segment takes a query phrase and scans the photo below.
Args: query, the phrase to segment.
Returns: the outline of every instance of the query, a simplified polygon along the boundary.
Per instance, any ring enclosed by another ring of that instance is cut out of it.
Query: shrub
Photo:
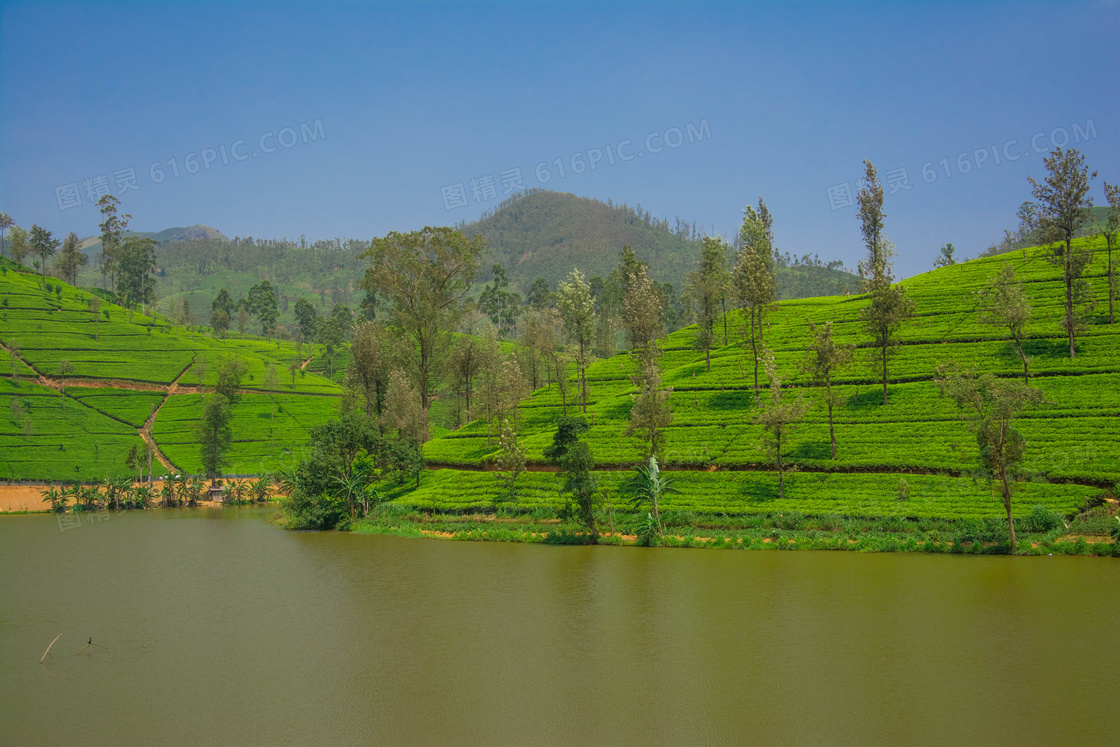
[[[1040,504],[1036,504],[1033,508],[1029,517],[1026,522],[1032,531],[1042,533],[1051,531],[1059,527],[1063,522],[1062,517],[1057,513]]]
[[[898,499],[901,501],[908,501],[910,497],[911,491],[908,481],[904,478],[900,478],[898,486]]]

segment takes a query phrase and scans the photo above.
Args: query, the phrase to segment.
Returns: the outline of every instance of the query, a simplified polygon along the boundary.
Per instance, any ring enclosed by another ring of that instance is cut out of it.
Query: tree
[[[251,287],[245,305],[248,311],[258,319],[261,324],[262,335],[268,337],[273,333],[278,317],[278,311],[275,293],[269,281],[265,280]]]
[[[648,452],[650,457],[663,453],[666,437],[666,430],[673,418],[670,400],[672,388],[663,388],[656,354],[651,354],[643,357],[642,370],[631,379],[638,391],[630,396],[632,400],[629,425],[626,431],[627,435],[639,434],[643,441],[648,443]]]
[[[598,544],[598,532],[595,519],[595,509],[597,504],[598,482],[592,471],[594,467],[593,453],[588,445],[577,440],[568,449],[560,461],[560,474],[565,480],[561,493],[568,498],[558,513],[562,520],[572,521],[590,532],[590,544]]]
[[[97,204],[103,218],[99,226],[101,233],[101,270],[103,278],[103,288],[115,291],[115,276],[117,252],[122,242],[124,232],[132,216],[128,214],[118,214],[119,199],[109,193],[100,198]],[[106,287],[106,276],[110,278],[110,286]]]
[[[240,392],[241,382],[248,369],[247,363],[239,357],[230,356],[226,358],[219,364],[217,372],[217,381],[215,385],[215,392],[222,395],[228,405],[236,404],[240,398]]]
[[[623,304],[623,317],[632,351],[638,351],[640,359],[639,368],[644,367],[644,358],[655,357],[655,342],[662,330],[663,299],[656,284],[649,278],[647,270],[644,266],[640,266],[630,275],[626,277]]]
[[[390,303],[389,324],[411,339],[406,356],[412,378],[418,388],[423,421],[421,444],[428,439],[428,411],[446,373],[446,360],[451,347],[451,338],[467,308],[465,298],[478,274],[480,257],[485,247],[485,240],[479,235],[468,240],[460,231],[444,227],[438,228],[426,227],[422,230],[406,234],[394,232],[373,241],[371,248],[361,256],[372,260],[362,283],[364,289],[378,294]]]
[[[549,288],[548,284],[543,278],[539,277],[534,280],[526,296],[525,303],[538,311],[547,308],[550,304],[553,295]]]
[[[142,469],[143,461],[137,444],[133,442],[125,460],[125,466],[131,470],[135,470],[139,472],[138,480],[142,479]]]
[[[45,278],[45,271],[47,262],[47,258],[54,255],[60,244],[58,240],[54,238],[51,232],[37,225],[33,225],[29,233],[29,241],[32,252],[40,258],[40,266],[42,277]]]
[[[301,298],[296,301],[294,308],[294,315],[304,340],[310,341],[315,339],[317,333],[318,323],[318,315],[313,305],[304,298]]]
[[[866,291],[870,297],[870,304],[859,312],[864,328],[873,338],[876,364],[880,366],[884,405],[888,403],[888,362],[898,343],[897,337],[903,323],[914,315],[915,307],[913,300],[907,297],[904,288],[893,285],[891,270],[892,245],[882,232],[886,215],[883,209],[884,191],[878,180],[876,170],[869,160],[864,160],[866,186],[858,192],[860,228],[868,251],[867,260],[859,262],[859,271]]]
[[[336,349],[345,341],[345,333],[336,317],[329,317],[319,325],[318,336],[319,343],[323,345],[328,355],[329,367],[329,377],[333,380],[334,373],[333,360]]]
[[[568,336],[577,347],[581,394],[580,399],[583,412],[587,411],[587,394],[586,369],[589,362],[590,347],[595,329],[595,310],[590,291],[590,287],[579,270],[574,268],[567,280],[560,282],[557,303]]]
[[[1023,349],[1024,329],[1030,318],[1032,310],[1024,291],[1022,283],[1018,279],[1012,262],[1006,262],[1001,269],[978,293],[978,299],[981,311],[980,319],[983,323],[1007,329],[1024,366],[1024,383],[1029,385],[1029,360]]]
[[[1096,177],[1096,172],[1089,174],[1082,155],[1078,150],[1057,148],[1044,161],[1049,174],[1041,184],[1030,176],[1039,233],[1045,243],[1054,245],[1048,260],[1062,268],[1065,285],[1065,314],[1060,325],[1068,334],[1070,358],[1076,357],[1075,335],[1084,326],[1084,316],[1091,303],[1087,284],[1082,278],[1086,266],[1092,261],[1092,251],[1088,244],[1075,250],[1072,243],[1078,231],[1090,216],[1093,202],[1089,194],[1089,180]]]
[[[853,361],[855,345],[837,344],[833,336],[832,323],[830,320],[823,325],[816,325],[810,322],[809,328],[814,340],[809,345],[805,370],[815,381],[824,383],[826,390],[826,401],[828,408],[831,450],[831,458],[836,460],[836,440],[834,430],[833,410],[838,399],[831,387],[832,376],[839,370],[849,365]]]
[[[459,396],[465,397],[465,411],[469,415],[473,411],[472,398],[474,387],[474,380],[481,368],[483,355],[479,342],[473,335],[462,335],[456,338],[448,362],[452,383],[456,396],[457,422],[461,422],[459,415]]]
[[[89,298],[88,305],[94,326],[94,338],[96,342],[98,339],[98,332],[102,306],[102,299],[95,295],[94,295]]]
[[[22,264],[27,255],[30,250],[27,243],[28,233],[17,225],[13,225],[10,229],[9,236],[10,258],[18,264]]]
[[[651,455],[648,460],[647,466],[635,466],[633,475],[629,477],[623,485],[623,491],[629,495],[633,505],[638,506],[649,505],[652,518],[656,526],[658,536],[663,533],[659,510],[661,498],[666,495],[677,494],[681,492],[668,478],[662,477],[656,457]]]
[[[228,319],[232,318],[233,313],[238,305],[233,300],[227,288],[223,286],[215,296],[211,305],[212,311],[221,310],[225,312]]]
[[[390,353],[383,341],[386,335],[383,325],[370,321],[363,321],[355,328],[351,352],[351,358],[346,371],[343,385],[350,398],[357,401],[367,417],[377,419],[382,415],[389,378],[389,361]]]
[[[590,430],[590,426],[584,418],[579,416],[561,416],[557,422],[557,430],[550,445],[546,446],[543,452],[545,459],[558,466],[573,444],[577,442],[581,434]]]
[[[271,429],[274,424],[274,410],[275,406],[274,397],[275,390],[279,383],[279,375],[277,362],[272,361],[266,361],[263,379],[263,385],[269,397],[270,403],[270,441],[271,439]]]
[[[77,285],[78,270],[88,263],[88,256],[81,251],[81,241],[75,233],[71,232],[67,236],[63,243],[56,265],[56,270],[63,281],[71,285]]]
[[[732,286],[743,323],[750,338],[756,400],[759,401],[759,364],[761,359],[758,348],[763,339],[763,326],[765,314],[777,301],[777,288],[773,239],[773,220],[764,202],[760,196],[758,211],[748,205],[744,211],[744,219],[739,234],[739,250],[732,276]]]
[[[521,300],[519,294],[507,290],[509,282],[504,270],[499,263],[494,263],[492,267],[492,281],[484,287],[479,297],[478,304],[479,311],[486,315],[496,327],[500,339],[504,330],[512,330],[521,308]]]
[[[503,420],[500,442],[500,450],[495,462],[497,470],[496,478],[503,490],[504,498],[513,501],[517,499],[516,484],[526,468],[526,461],[524,453],[518,445],[516,431],[508,420]]]
[[[382,418],[384,426],[395,430],[399,439],[417,447],[421,446],[423,442],[425,422],[419,394],[405,373],[399,369],[394,369],[390,374],[387,388],[385,409]]]
[[[158,243],[153,239],[132,236],[126,239],[117,250],[116,262],[121,282],[119,291],[125,305],[130,306],[139,303],[142,307],[155,300],[155,287],[154,272],[156,268],[155,250]]]
[[[1015,477],[1027,446],[1025,439],[1013,426],[1016,418],[1029,408],[1044,403],[1043,391],[1014,380],[1000,379],[989,373],[980,374],[976,371],[962,371],[953,364],[945,364],[938,367],[935,381],[943,395],[952,398],[962,411],[961,417],[977,435],[981,467],[994,479],[998,479],[1002,486],[1002,495],[1009,525],[1010,550],[1015,552],[1016,542],[1012,506],[1011,480]]]
[[[706,367],[708,373],[711,369],[711,351],[715,338],[715,324],[723,308],[730,279],[727,269],[726,256],[727,244],[718,238],[706,237],[702,241],[700,264],[699,270],[688,274],[685,285],[685,293],[696,311],[697,327],[694,348],[705,351]]]
[[[212,310],[209,322],[216,335],[220,338],[224,336],[230,325],[230,316],[228,312],[221,308],[216,308]]]
[[[811,402],[805,398],[800,390],[793,402],[783,395],[782,386],[784,382],[777,369],[773,355],[767,351],[763,364],[769,383],[771,397],[769,403],[763,405],[763,409],[754,417],[752,422],[763,426],[767,437],[766,442],[768,457],[775,463],[779,476],[779,499],[784,500],[784,465],[782,456],[783,442],[796,428],[798,424],[811,407]]]
[[[955,252],[955,248],[952,243],[947,243],[941,247],[939,255],[934,264],[934,269],[956,265]]]
[[[220,393],[214,393],[207,397],[204,404],[203,415],[198,427],[198,435],[200,446],[200,458],[207,476],[212,480],[221,474],[222,467],[228,465],[226,454],[232,440],[232,431],[230,425],[230,407],[228,399]]]
[[[1117,236],[1120,231],[1120,185],[1110,185],[1104,181],[1104,189],[1107,201],[1109,205],[1105,222],[1099,228],[1099,233],[1106,240],[1107,254],[1107,291],[1109,307],[1109,324],[1115,323],[1114,304],[1116,293],[1116,278],[1114,274],[1112,255],[1113,248],[1117,241]]]
[[[174,304],[173,311],[175,312],[174,321],[180,326],[188,327],[194,325],[194,317],[188,296],[183,296],[178,304]]]
[[[4,239],[6,231],[14,225],[13,219],[7,213],[0,212],[0,256],[6,256],[5,249],[5,243]]]

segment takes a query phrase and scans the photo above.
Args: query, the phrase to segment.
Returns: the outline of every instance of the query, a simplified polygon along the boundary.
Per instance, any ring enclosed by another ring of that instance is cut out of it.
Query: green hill
[[[761,427],[750,422],[756,409],[743,342],[735,336],[713,354],[711,373],[705,371],[703,355],[691,349],[691,327],[666,337],[661,365],[674,412],[665,458],[667,469],[680,469],[681,495],[667,497],[665,509],[713,517],[739,513],[796,511],[817,515],[927,517],[999,517],[1003,505],[989,482],[972,477],[978,461],[976,440],[932,382],[935,366],[950,359],[1010,378],[1022,375],[1019,358],[997,329],[979,323],[974,293],[1005,263],[1012,262],[1026,286],[1035,314],[1028,328],[1027,352],[1032,358],[1032,383],[1043,390],[1050,402],[1027,413],[1018,426],[1029,444],[1024,466],[1029,481],[1018,486],[1014,510],[1021,516],[1039,503],[1068,514],[1120,479],[1120,328],[1099,315],[1078,340],[1079,355],[1071,361],[1063,332],[1058,327],[1064,290],[1059,271],[1045,260],[1041,249],[974,261],[926,273],[902,282],[917,305],[917,316],[902,331],[903,344],[891,362],[890,404],[884,406],[858,314],[868,301],[863,297],[827,297],[787,301],[768,316],[766,339],[780,366],[815,404],[785,453],[796,471],[786,478],[786,500],[778,500],[776,481],[764,452]],[[600,469],[623,469],[642,461],[642,446],[626,433],[632,392],[630,359],[624,354],[591,365],[590,432],[584,436]],[[820,388],[797,373],[809,343],[808,323],[832,321],[838,341],[858,344],[857,361],[833,380],[843,402],[837,410],[838,460],[830,460],[827,415]],[[484,508],[499,493],[490,473],[440,473],[401,499],[423,508],[456,511]],[[430,462],[478,470],[496,455],[496,444],[487,442],[483,426],[477,423],[426,444]],[[537,391],[522,409],[519,441],[531,462],[541,464],[562,407],[555,389]],[[557,480],[552,474],[532,473],[519,500],[524,507],[557,505]],[[1099,253],[1088,274],[1098,299],[1104,296],[1104,257]],[[910,482],[910,499],[899,501],[899,479]],[[602,475],[607,485],[617,484],[622,474],[610,470]]]
[[[159,408],[151,427],[163,464],[155,464],[153,473],[179,472],[198,473],[201,468],[194,432],[200,413],[201,393],[215,384],[219,362],[234,355],[247,364],[241,401],[233,407],[233,439],[227,471],[234,474],[268,472],[293,461],[306,441],[309,429],[337,415],[340,386],[320,375],[304,370],[291,379],[287,369],[298,353],[293,343],[255,338],[216,340],[194,329],[170,326],[163,318],[148,317],[105,302],[97,318],[90,309],[91,293],[47,277],[45,287],[38,276],[19,270],[5,259],[0,266],[0,336],[2,349],[0,388],[0,480],[87,480],[126,475],[125,457],[132,446],[140,443],[153,407]],[[277,365],[280,383],[266,391],[264,381],[267,364]]]
[[[678,291],[683,287],[686,274],[695,268],[700,252],[700,235],[695,226],[678,219],[674,227],[639,208],[611,204],[566,193],[543,190],[534,190],[512,196],[484,218],[461,227],[466,236],[484,235],[493,260],[504,267],[511,282],[525,292],[537,277],[542,277],[553,289],[576,266],[587,276],[607,276],[616,264],[621,247],[629,245],[639,259],[646,261],[658,282],[671,282]],[[838,294],[857,288],[857,277],[841,269],[842,263],[824,264],[807,256],[798,259],[787,255],[778,272],[780,297],[785,298]]]

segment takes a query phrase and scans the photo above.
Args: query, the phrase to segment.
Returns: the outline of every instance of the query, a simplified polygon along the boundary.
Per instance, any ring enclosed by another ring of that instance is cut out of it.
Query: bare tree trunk
[[[829,421],[831,449],[831,459],[836,460],[836,441],[834,433],[833,414],[833,401],[831,391],[830,375],[826,374],[826,395],[828,402]]]
[[[884,405],[888,404],[887,375],[887,357],[888,347],[885,334],[882,349],[882,369],[883,391],[883,403]]]
[[[1006,468],[1001,468],[1000,472],[1003,486],[1003,495],[1006,512],[1009,524],[1010,548],[1010,553],[1015,553],[1016,549],[1016,537],[1011,507],[1011,493]]]
[[[1068,238],[1066,242],[1065,265],[1066,295],[1066,320],[1071,359],[1076,357],[1074,325],[1074,316],[1072,296],[1072,269],[1071,242]]]
[[[757,346],[755,322],[752,309],[751,332],[752,353],[754,358],[754,388],[756,396],[756,405],[760,404],[760,394],[758,378],[759,359],[757,351]],[[758,337],[761,337],[761,330],[759,329]]]
[[[780,500],[784,500],[784,479],[782,459],[781,448],[781,426],[779,426],[776,433],[776,438],[777,446],[776,450],[777,464],[779,476],[779,496]]]
[[[1024,381],[1026,385],[1029,385],[1029,366],[1028,359],[1022,347],[1021,343],[1017,338],[1016,342],[1018,351],[1024,365]]]

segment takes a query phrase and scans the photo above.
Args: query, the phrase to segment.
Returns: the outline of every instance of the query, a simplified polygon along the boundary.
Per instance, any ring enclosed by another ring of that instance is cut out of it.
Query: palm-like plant
[[[129,494],[129,502],[131,507],[142,509],[150,507],[153,497],[153,490],[147,485],[139,485],[131,488]]]
[[[348,474],[342,473],[333,477],[333,481],[340,485],[346,493],[352,521],[354,517],[354,510],[355,506],[354,499],[356,495],[364,495],[365,489],[368,481],[368,477],[365,470],[358,468],[354,468]],[[367,504],[363,497],[363,505]]]
[[[107,506],[110,510],[116,510],[122,508],[123,503],[132,485],[132,481],[130,477],[120,477],[118,478],[107,478],[104,482]]]
[[[278,482],[280,492],[288,497],[293,497],[295,493],[299,491],[300,481],[298,467],[280,469]]]
[[[647,467],[636,466],[634,475],[627,479],[623,486],[623,490],[629,494],[632,505],[639,506],[648,504],[651,508],[651,513],[659,535],[663,532],[659,514],[659,503],[662,496],[673,494],[680,494],[681,491],[674,486],[671,480],[661,476],[656,457],[650,456]]]
[[[165,507],[171,507],[176,506],[178,502],[175,490],[176,484],[174,478],[170,477],[163,482],[159,492],[159,496],[161,500],[161,504]]]
[[[197,505],[204,489],[204,481],[196,477],[192,477],[187,482],[185,488],[185,493],[187,497],[189,506],[193,507]]]
[[[65,512],[68,496],[64,489],[61,490],[52,486],[45,489],[41,493],[43,501],[49,502],[51,506],[51,511],[57,513]]]
[[[262,503],[267,500],[272,490],[273,484],[273,476],[267,473],[263,473],[251,483],[249,490],[253,501]]]
[[[243,503],[248,492],[249,488],[248,484],[244,481],[233,481],[227,486],[229,489],[229,496],[238,504]]]

